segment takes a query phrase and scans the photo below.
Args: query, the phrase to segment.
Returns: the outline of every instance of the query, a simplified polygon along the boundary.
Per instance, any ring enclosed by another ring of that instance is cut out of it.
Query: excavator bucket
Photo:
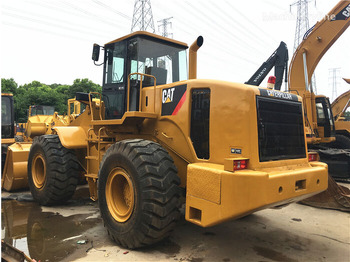
[[[328,189],[321,193],[306,199],[302,200],[300,203],[311,206],[316,207],[322,208],[333,209],[350,212],[350,190],[346,187],[337,184],[332,177],[328,174]]]
[[[7,152],[6,160],[2,176],[2,180],[1,182],[2,188],[8,191],[11,191],[28,187],[27,172],[27,164],[30,148],[33,143],[15,143],[8,147]]]

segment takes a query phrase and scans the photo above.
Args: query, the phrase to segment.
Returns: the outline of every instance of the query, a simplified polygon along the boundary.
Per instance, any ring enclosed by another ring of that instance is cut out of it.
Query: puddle
[[[101,222],[100,218],[88,218],[92,214],[78,214],[64,217],[57,213],[47,212],[43,212],[40,206],[33,202],[20,202],[13,200],[8,201],[2,201],[1,210],[1,239],[24,252],[32,258],[38,261],[60,261],[76,250],[80,245],[76,242],[84,239],[84,232]]]

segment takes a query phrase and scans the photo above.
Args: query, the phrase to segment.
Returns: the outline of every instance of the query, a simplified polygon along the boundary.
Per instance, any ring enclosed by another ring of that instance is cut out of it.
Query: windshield
[[[167,84],[188,79],[187,78],[187,71],[186,50],[183,48],[179,48],[168,44],[160,43],[156,41],[139,37],[129,41],[130,69],[130,73],[138,73],[147,74],[155,76],[157,85]],[[140,80],[141,76],[139,75],[135,75],[130,78]],[[145,78],[146,83],[151,81],[150,85],[153,85],[152,79]]]
[[[43,106],[39,105],[37,106],[33,106],[31,107],[31,111],[30,116],[41,115],[53,115],[55,111],[55,108],[51,106]]]
[[[10,125],[11,123],[11,102],[9,97],[2,96],[1,103],[1,121],[2,125]]]

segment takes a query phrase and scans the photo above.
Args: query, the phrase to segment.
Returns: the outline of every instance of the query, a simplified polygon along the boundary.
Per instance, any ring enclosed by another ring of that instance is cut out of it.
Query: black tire
[[[344,135],[338,134],[336,134],[335,137],[336,137],[336,141],[332,143],[332,146],[336,147],[334,148],[345,149],[350,149],[350,138]]]
[[[101,215],[111,239],[121,246],[132,249],[150,245],[155,243],[167,237],[174,227],[180,216],[180,180],[177,174],[177,170],[172,159],[167,152],[158,144],[151,141],[138,139],[119,141],[110,147],[107,151],[101,163],[99,174],[98,190],[99,204]],[[125,212],[125,216],[116,218],[117,213],[114,209],[122,210],[129,209]],[[129,193],[130,198],[125,197],[125,192]],[[122,184],[122,190],[118,187]]]
[[[75,154],[73,150],[70,150],[63,147],[57,135],[45,135],[41,136],[35,137],[29,153],[28,164],[28,182],[33,198],[42,205],[48,206],[62,204],[71,198],[75,191],[78,182],[80,167]]]

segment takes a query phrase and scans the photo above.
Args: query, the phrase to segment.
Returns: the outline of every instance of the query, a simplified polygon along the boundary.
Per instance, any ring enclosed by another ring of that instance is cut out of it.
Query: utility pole
[[[155,33],[155,29],[154,24],[152,10],[151,5],[151,1],[149,0],[135,0],[133,16],[131,30],[131,32],[140,31],[138,30],[144,31],[148,31],[154,33]]]
[[[297,1],[290,5],[290,8],[295,5],[297,8],[297,17],[295,34],[294,43],[293,53],[294,53],[302,41],[305,34],[309,29],[310,28],[309,26],[308,5],[311,0],[297,0]],[[313,74],[311,80],[311,90],[313,90],[316,94],[317,92],[316,85],[315,74]],[[315,0],[315,4],[316,4],[316,0]]]
[[[166,18],[158,21],[159,25],[158,26],[158,30],[162,36],[166,37],[173,38],[173,33],[169,33],[168,30],[168,26],[169,24],[172,29],[172,22],[168,21],[174,17],[168,17],[170,18]]]
[[[337,97],[337,90],[339,82],[338,80],[340,75],[340,68],[330,68],[329,71],[329,83],[332,87],[332,92],[331,101],[334,101]]]

